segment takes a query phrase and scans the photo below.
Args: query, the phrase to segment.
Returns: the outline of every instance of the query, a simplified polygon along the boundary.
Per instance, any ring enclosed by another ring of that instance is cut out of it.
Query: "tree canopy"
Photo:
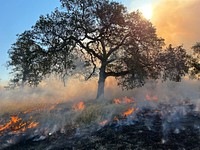
[[[50,14],[42,15],[30,31],[26,31],[20,35],[9,51],[10,58],[9,65],[13,67],[14,77],[17,83],[22,81],[23,84],[36,85],[49,74],[57,74],[64,78],[69,75],[77,73],[84,75],[86,79],[99,75],[97,98],[104,94],[104,85],[106,78],[111,76],[116,78],[119,86],[125,89],[131,89],[136,87],[143,86],[148,79],[157,79],[161,78],[164,80],[168,79],[178,81],[180,81],[181,77],[187,73],[188,67],[187,68],[186,52],[182,46],[174,47],[170,46],[163,50],[164,43],[164,39],[158,37],[155,28],[150,21],[145,19],[139,11],[128,12],[125,6],[117,2],[106,0],[61,0],[62,9],[57,9]]]
[[[190,70],[190,74],[192,78],[196,78],[199,79],[200,77],[200,42],[198,42],[192,46],[193,54],[194,55],[190,56],[190,64],[191,68]]]
[[[19,35],[18,36],[17,42],[13,44],[10,50],[8,51],[10,59],[11,59],[8,63],[8,65],[13,67],[12,69],[14,76],[11,82],[12,87],[14,87],[20,84],[22,85],[26,84],[33,85],[38,85],[39,83],[42,79],[44,74],[46,74],[46,68],[43,68],[47,65],[41,64],[46,62],[44,56],[43,58],[43,53],[45,53],[42,48],[38,45],[36,43],[30,31],[25,31],[25,32]]]

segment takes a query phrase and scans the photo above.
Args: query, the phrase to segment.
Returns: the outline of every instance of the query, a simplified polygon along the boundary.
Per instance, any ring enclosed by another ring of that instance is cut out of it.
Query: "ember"
[[[73,109],[76,110],[82,110],[86,107],[85,106],[84,102],[80,102],[77,104],[73,105]]]

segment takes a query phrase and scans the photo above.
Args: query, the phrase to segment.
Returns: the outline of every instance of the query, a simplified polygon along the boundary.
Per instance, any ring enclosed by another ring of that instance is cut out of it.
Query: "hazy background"
[[[152,21],[155,26],[156,26],[158,35],[162,37],[166,40],[166,43],[171,43],[174,45],[179,45],[183,44],[185,48],[190,49],[196,42],[200,41],[200,27],[199,29],[200,22],[200,16],[199,18],[200,10],[200,1],[198,0],[160,0],[160,2],[153,6],[153,14]]]
[[[4,66],[8,58],[7,52],[11,45],[16,39],[16,34],[20,33],[31,28],[31,26],[35,24],[41,14],[46,14],[52,12],[56,7],[60,7],[60,2],[57,0],[17,0],[8,0],[4,1],[1,1],[0,8],[0,75],[0,102],[1,100],[0,110],[4,105],[4,109],[9,108],[16,107],[22,103],[26,104],[30,102],[37,104],[39,102],[52,102],[74,100],[82,100],[94,98],[96,95],[97,83],[97,79],[90,80],[89,82],[82,82],[74,79],[68,81],[65,88],[62,83],[55,79],[48,79],[41,84],[38,88],[31,88],[12,90],[5,90],[3,87],[6,82],[9,78],[8,70]],[[200,0],[117,0],[127,6],[130,11],[139,9],[144,6],[151,4],[153,9],[153,15],[151,20],[157,29],[157,33],[166,40],[166,44],[172,43],[174,46],[184,44],[182,45],[190,51],[191,46],[200,40],[200,31],[199,27],[200,21]],[[167,82],[165,83],[160,82],[156,84],[151,82],[144,87],[129,91],[122,91],[116,84],[115,80],[109,78],[106,82],[106,97],[109,98],[126,96],[133,97],[141,101],[145,99],[145,94],[158,95],[159,100],[182,99],[188,98],[199,101],[199,81],[195,80],[184,79],[182,83]]]

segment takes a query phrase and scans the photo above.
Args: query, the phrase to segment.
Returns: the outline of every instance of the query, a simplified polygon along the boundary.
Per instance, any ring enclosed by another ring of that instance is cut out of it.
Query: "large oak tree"
[[[104,95],[104,88],[105,80],[109,77],[115,77],[119,85],[126,89],[131,89],[136,87],[143,86],[148,79],[163,79],[180,80],[181,76],[187,72],[186,59],[186,52],[181,46],[173,48],[171,45],[163,50],[164,40],[156,35],[156,30],[150,21],[145,19],[139,11],[133,12],[128,12],[126,8],[121,4],[113,1],[103,0],[61,0],[62,9],[57,9],[53,12],[45,16],[41,16],[33,27],[31,31],[27,31],[19,36],[16,43],[11,48],[9,52],[11,60],[8,65],[13,67],[17,80],[14,81],[23,81],[23,83],[38,84],[46,75],[54,73],[63,77],[73,74],[82,69],[79,73],[83,74],[86,79],[99,75],[98,85],[97,98]]]

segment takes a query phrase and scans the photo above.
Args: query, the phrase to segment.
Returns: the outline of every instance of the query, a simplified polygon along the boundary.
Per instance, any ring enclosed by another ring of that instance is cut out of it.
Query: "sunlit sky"
[[[174,44],[184,44],[189,47],[196,42],[200,40],[200,31],[199,27],[200,23],[200,17],[198,16],[200,13],[200,0],[116,0],[123,4],[131,11],[139,9],[143,9],[148,6],[151,6],[153,10],[151,19],[152,23],[156,26],[158,35],[166,39],[166,42]],[[26,30],[30,29],[35,23],[38,19],[40,15],[49,13],[55,9],[56,7],[60,7],[60,3],[59,0],[1,0],[0,7],[0,73],[0,77],[1,81],[9,80],[9,70],[6,69],[5,65],[8,60],[8,56],[7,52],[11,46],[16,40],[16,34],[19,34]]]

